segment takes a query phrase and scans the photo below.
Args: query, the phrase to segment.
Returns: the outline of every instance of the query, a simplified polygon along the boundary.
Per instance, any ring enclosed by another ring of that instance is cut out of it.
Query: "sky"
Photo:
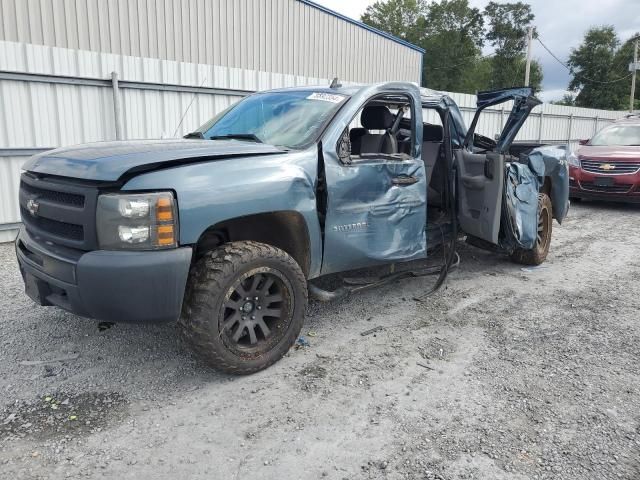
[[[631,37],[636,31],[640,31],[640,0],[528,0],[536,17],[534,23],[541,39],[554,54],[564,61],[568,58],[571,48],[577,47],[581,42],[585,32],[589,27],[606,24],[613,25],[623,41]],[[568,71],[548,54],[538,42],[533,43],[533,57],[541,62],[544,74],[543,91],[539,96],[542,100],[547,101],[560,99],[566,91],[569,80]],[[314,0],[326,7],[358,20],[368,5],[374,4],[376,0]],[[470,0],[470,4],[482,10],[489,0]],[[493,49],[488,45],[483,53],[490,53]]]

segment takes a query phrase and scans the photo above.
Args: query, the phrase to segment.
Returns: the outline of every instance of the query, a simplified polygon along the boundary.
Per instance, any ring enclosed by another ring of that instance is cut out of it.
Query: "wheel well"
[[[543,185],[539,188],[541,193],[546,193],[550,198],[551,196],[551,190],[552,184],[551,179],[549,176],[545,176]]]
[[[216,248],[225,242],[251,240],[271,245],[284,251],[293,257],[302,269],[306,276],[308,276],[310,265],[310,245],[309,236],[305,220],[300,213],[293,211],[277,211],[250,215],[226,220],[210,227],[201,234],[196,246],[195,255],[198,259],[202,254]]]
[[[551,200],[552,182],[551,177],[547,176],[544,177],[544,182],[540,188],[540,192],[546,194]],[[553,218],[556,218],[556,215],[555,208],[552,200],[552,214]]]

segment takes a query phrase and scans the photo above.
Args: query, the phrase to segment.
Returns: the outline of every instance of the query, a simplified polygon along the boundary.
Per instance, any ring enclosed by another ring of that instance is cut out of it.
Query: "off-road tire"
[[[522,249],[516,249],[511,255],[511,259],[515,262],[526,265],[536,266],[541,264],[545,261],[549,251],[552,235],[552,225],[553,218],[551,201],[548,195],[542,192],[538,196],[538,226],[543,225],[543,232],[539,232],[539,237],[536,241],[534,248],[528,250]]]
[[[249,374],[265,369],[283,357],[295,342],[303,325],[308,296],[305,276],[297,262],[285,252],[272,246],[252,241],[243,241],[224,244],[218,248],[208,252],[192,265],[186,289],[181,316],[178,322],[182,337],[196,354],[215,369],[232,374]],[[263,268],[274,270],[284,278],[291,290],[287,295],[291,306],[288,327],[277,333],[282,337],[263,354],[251,356],[240,354],[228,345],[229,341],[224,335],[223,318],[225,300],[234,284],[246,274]]]

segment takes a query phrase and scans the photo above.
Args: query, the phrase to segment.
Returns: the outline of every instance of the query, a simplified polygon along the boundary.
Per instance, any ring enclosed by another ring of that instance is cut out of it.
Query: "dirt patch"
[[[69,394],[62,392],[44,396],[32,402],[18,402],[13,405],[4,407],[0,416],[0,441],[11,441],[19,439],[32,438],[37,441],[69,436],[73,437],[87,435],[101,431],[105,427],[118,421],[124,416],[126,409],[126,401],[120,393],[102,393],[94,392],[75,394]]]
[[[448,359],[454,351],[455,348],[454,344],[445,338],[437,337],[432,337],[427,341],[425,345],[418,346],[418,351],[420,355],[424,360],[443,361]]]

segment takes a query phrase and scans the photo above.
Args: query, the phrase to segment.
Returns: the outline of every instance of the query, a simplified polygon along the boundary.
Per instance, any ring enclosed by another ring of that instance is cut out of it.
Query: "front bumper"
[[[98,251],[84,252],[39,242],[22,228],[16,240],[16,252],[27,295],[40,305],[50,306],[54,305],[78,315],[104,321],[134,323],[174,321],[179,317],[192,255],[192,248],[184,247],[170,250],[137,252],[113,251]]]
[[[569,194],[571,198],[579,198],[608,201],[626,202],[633,203],[640,203],[640,173],[632,174],[610,175],[599,175],[591,173],[571,165],[569,172],[570,178],[570,188]],[[606,179],[611,185],[596,185],[600,179]]]

